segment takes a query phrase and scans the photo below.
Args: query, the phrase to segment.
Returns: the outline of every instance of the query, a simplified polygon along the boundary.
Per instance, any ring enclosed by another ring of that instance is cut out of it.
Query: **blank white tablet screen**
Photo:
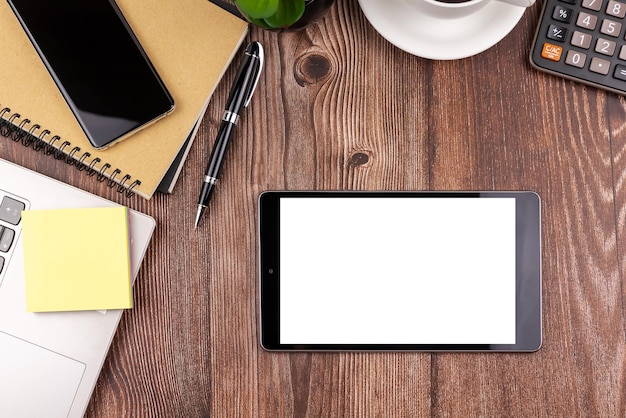
[[[295,198],[280,199],[280,344],[515,344],[515,198]]]

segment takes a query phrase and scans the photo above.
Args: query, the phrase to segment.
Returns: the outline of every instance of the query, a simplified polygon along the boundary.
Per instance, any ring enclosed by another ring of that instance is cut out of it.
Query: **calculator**
[[[626,3],[614,0],[545,0],[543,9],[531,52],[530,61],[535,68],[570,79],[626,96]]]

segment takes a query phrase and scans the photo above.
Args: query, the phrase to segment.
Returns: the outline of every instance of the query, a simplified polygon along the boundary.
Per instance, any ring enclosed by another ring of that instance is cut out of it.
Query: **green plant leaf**
[[[243,13],[247,15],[252,19],[261,19],[269,17],[276,13],[279,5],[279,0],[236,0],[237,5]]]
[[[288,27],[299,20],[305,12],[305,0],[278,0],[278,7],[276,11],[273,15],[264,18],[265,22],[273,28],[284,28]]]

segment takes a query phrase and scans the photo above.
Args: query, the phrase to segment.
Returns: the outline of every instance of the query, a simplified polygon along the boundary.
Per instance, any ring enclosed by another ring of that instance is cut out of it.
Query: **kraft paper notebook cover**
[[[105,150],[98,151],[91,146],[7,3],[0,0],[0,36],[2,40],[4,65],[0,66],[0,118],[40,139],[32,146],[38,148],[48,143],[47,151],[59,150],[70,160],[75,160],[113,180],[111,184],[140,195],[145,198],[151,197],[198,120],[215,88],[247,34],[247,23],[206,0],[187,0],[183,2],[172,0],[117,0],[118,4],[175,100],[176,108],[172,114],[123,141]],[[0,133],[29,143],[33,138],[20,135],[4,126]]]

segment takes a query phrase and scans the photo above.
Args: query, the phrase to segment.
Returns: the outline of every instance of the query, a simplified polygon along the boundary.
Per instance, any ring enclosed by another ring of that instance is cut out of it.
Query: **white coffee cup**
[[[534,4],[535,0],[450,0],[404,0],[408,3],[414,6],[420,11],[441,19],[454,19],[466,17],[478,11],[487,4],[492,1],[497,1],[520,7],[528,7]]]

